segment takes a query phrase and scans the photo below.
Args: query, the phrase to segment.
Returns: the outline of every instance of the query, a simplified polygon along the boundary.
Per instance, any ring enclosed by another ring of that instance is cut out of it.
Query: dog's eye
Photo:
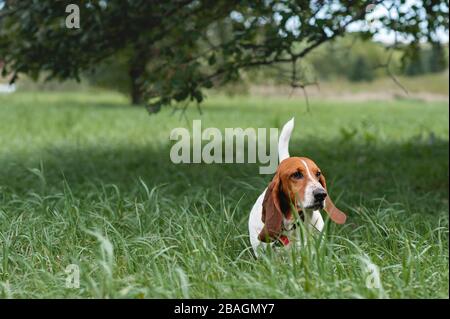
[[[299,172],[296,172],[290,176],[295,179],[299,179],[303,178],[303,174]]]
[[[315,175],[317,176],[315,177],[320,177],[321,176],[321,172],[319,170]]]

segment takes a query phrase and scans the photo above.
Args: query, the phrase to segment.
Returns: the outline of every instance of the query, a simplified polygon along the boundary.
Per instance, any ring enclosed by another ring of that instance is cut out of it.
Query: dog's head
[[[281,162],[265,194],[263,203],[262,220],[265,224],[263,229],[259,235],[259,239],[266,242],[274,240],[280,235],[282,228],[283,216],[289,216],[291,204],[299,208],[304,211],[311,210],[325,209],[333,221],[339,224],[343,224],[346,220],[346,216],[343,212],[336,208],[328,193],[325,178],[318,166],[310,159],[303,157],[290,157]]]

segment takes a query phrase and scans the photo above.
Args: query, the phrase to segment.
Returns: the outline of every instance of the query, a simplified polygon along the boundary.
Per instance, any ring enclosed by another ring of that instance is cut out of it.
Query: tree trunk
[[[129,73],[130,79],[130,89],[131,101],[132,105],[141,105],[145,102],[144,97],[144,87],[142,83],[145,73],[146,69],[147,59],[146,54],[142,52],[135,52],[134,56],[131,58],[130,63]]]
[[[143,89],[139,82],[139,78],[133,75],[137,73],[134,73],[130,72],[131,88],[131,93],[130,91],[131,97],[131,103],[136,106],[138,105],[142,105],[144,101],[143,94]]]

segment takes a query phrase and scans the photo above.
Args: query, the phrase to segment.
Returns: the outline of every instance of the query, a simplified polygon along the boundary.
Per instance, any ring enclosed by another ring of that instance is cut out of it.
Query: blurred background
[[[302,60],[300,66],[302,79],[308,83],[306,94],[311,98],[353,100],[383,100],[409,98],[448,101],[448,65],[449,60],[447,39],[441,38],[442,42],[432,43],[424,42],[420,43],[413,54],[409,55],[403,50],[392,48],[392,43],[387,40],[361,40],[358,34],[348,34],[332,43],[326,44],[316,50]],[[118,92],[132,102],[132,82],[127,59],[119,54],[102,62],[92,70],[81,73],[79,83],[75,80],[54,80],[44,81],[44,75],[36,81],[24,74],[16,84],[7,89],[7,85],[11,77],[7,75],[0,78],[4,93],[9,92],[13,87],[19,91],[75,91],[98,90]],[[291,86],[292,64],[283,64],[263,67],[257,70],[241,70],[239,78],[209,90],[208,95],[223,94],[229,96],[246,96],[250,95],[263,96],[283,96],[287,98],[299,97],[304,99],[305,91]],[[389,61],[389,71],[385,66]]]

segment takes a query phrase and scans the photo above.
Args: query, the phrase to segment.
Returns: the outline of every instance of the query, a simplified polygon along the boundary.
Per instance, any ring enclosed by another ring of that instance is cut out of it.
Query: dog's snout
[[[313,191],[313,194],[315,201],[322,201],[326,198],[327,194],[325,190],[318,188]]]

